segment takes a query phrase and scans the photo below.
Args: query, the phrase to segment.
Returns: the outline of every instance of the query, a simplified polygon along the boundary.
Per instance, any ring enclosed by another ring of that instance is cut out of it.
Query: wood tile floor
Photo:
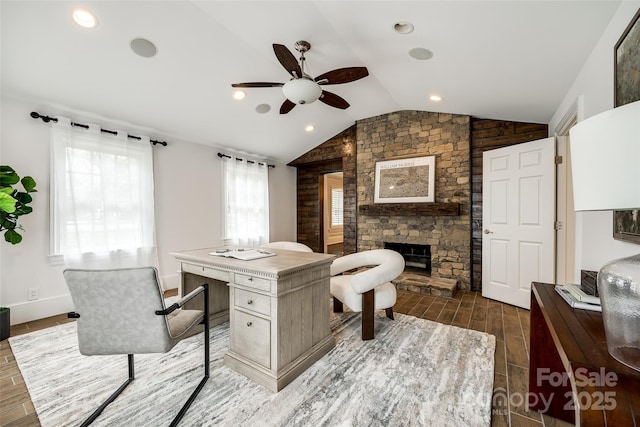
[[[503,426],[566,427],[570,424],[533,412],[526,411],[518,396],[525,396],[528,388],[529,326],[529,311],[486,299],[476,292],[460,291],[453,299],[416,294],[411,292],[399,291],[395,311],[438,322],[490,333],[496,336],[496,348],[494,382],[495,403],[492,412],[492,426],[499,427]],[[28,392],[7,341],[0,342],[0,426],[36,426],[40,425]],[[11,332],[12,336],[31,332],[71,321],[64,314],[49,318],[12,326]]]

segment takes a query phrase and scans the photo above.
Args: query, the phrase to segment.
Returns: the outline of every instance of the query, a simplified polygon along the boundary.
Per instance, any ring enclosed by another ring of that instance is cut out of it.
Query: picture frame
[[[638,10],[614,47],[614,106],[618,107],[635,101],[640,100],[640,10]]]
[[[434,193],[435,187],[435,156],[422,156],[418,157],[396,159],[376,162],[375,174],[374,203],[426,203],[435,201]]]
[[[614,47],[614,105],[617,107],[640,100],[640,10],[638,10]],[[640,224],[638,210],[613,210],[613,239],[640,244]]]
[[[617,210],[613,212],[614,217],[613,224],[613,239],[620,240],[640,244],[640,210]]]

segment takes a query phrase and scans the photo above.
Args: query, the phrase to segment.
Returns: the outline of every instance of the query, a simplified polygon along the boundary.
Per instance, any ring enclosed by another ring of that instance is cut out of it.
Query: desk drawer
[[[267,291],[271,291],[271,285],[270,280],[241,274],[235,274],[235,283],[239,285],[245,286],[260,290]]]
[[[235,288],[234,291],[234,306],[242,308],[269,316],[270,316],[270,312],[271,298],[267,296]]]
[[[270,345],[270,321],[240,311],[234,310],[233,313],[234,319],[231,335],[230,346],[231,350],[265,367],[270,370],[270,356],[271,352]]]
[[[218,280],[223,281],[228,283],[230,280],[230,273],[228,272],[206,267],[194,265],[192,264],[182,263],[182,271]]]

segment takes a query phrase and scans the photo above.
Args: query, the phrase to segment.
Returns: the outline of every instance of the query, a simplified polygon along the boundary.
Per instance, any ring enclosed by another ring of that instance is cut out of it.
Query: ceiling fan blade
[[[285,100],[281,106],[280,109],[280,114],[286,114],[292,110],[292,109],[297,105],[288,99],[285,99]]]
[[[251,88],[272,87],[281,87],[285,84],[283,83],[265,82],[249,82],[245,83],[235,83],[231,85],[232,87],[245,88]]]
[[[318,99],[322,102],[330,106],[341,109],[347,109],[350,105],[348,102],[339,96],[333,93],[323,90],[320,98]]]
[[[273,49],[276,56],[279,61],[286,70],[293,76],[297,78],[302,77],[302,73],[298,62],[295,57],[287,47],[283,45],[279,44],[273,44]]]
[[[347,68],[336,69],[325,73],[313,79],[320,84],[337,84],[346,83],[358,80],[365,77],[369,75],[368,71],[366,67],[345,67]],[[326,80],[326,82],[321,82],[321,80]]]

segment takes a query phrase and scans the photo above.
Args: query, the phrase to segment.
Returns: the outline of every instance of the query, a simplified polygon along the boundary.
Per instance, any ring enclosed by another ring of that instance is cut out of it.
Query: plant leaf
[[[4,211],[8,213],[12,213],[16,211],[16,206],[15,206],[18,201],[10,195],[5,193],[6,192],[0,192],[0,210]]]
[[[5,232],[5,240],[10,243],[15,244],[19,244],[22,240],[22,236],[14,230],[10,229]]]
[[[28,193],[18,192],[17,193],[14,197],[19,202],[23,204],[27,204],[31,202],[32,202],[33,199],[32,198]]]
[[[27,192],[37,192],[36,188],[35,190],[36,184],[35,180],[31,177],[30,176],[26,176],[22,178],[21,182],[23,186]]]

